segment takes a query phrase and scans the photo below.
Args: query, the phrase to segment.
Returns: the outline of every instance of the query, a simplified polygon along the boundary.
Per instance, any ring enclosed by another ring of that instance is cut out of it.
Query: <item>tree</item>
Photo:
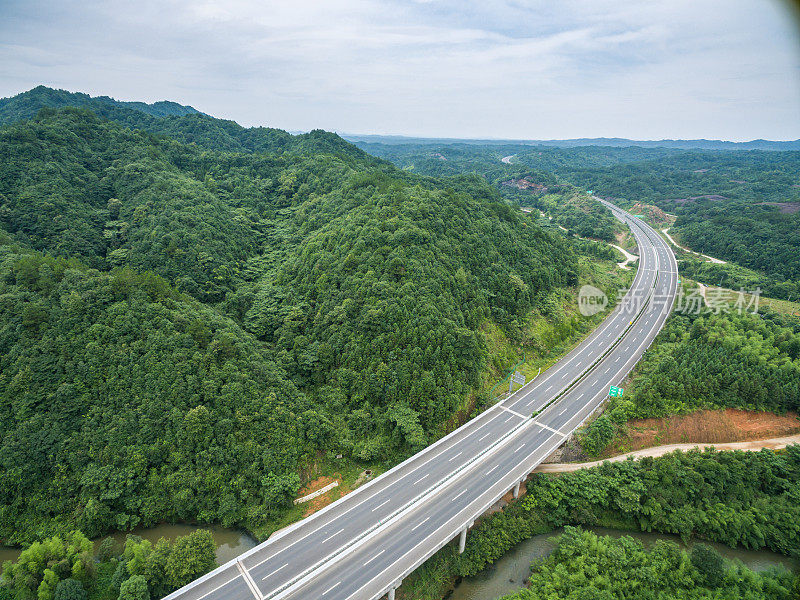
[[[118,600],[150,600],[150,593],[147,582],[143,576],[139,575],[134,575],[121,584]]]
[[[53,600],[86,600],[87,594],[82,584],[76,579],[69,578],[59,581],[55,588],[55,592],[53,596]]]
[[[723,557],[717,551],[705,544],[698,543],[693,546],[691,553],[691,564],[698,570],[701,579],[708,587],[715,588],[721,584],[725,575],[725,565]]]
[[[188,535],[178,538],[175,543],[166,564],[166,571],[171,588],[176,589],[188,583],[216,566],[215,544],[211,532],[207,530],[198,530]]]

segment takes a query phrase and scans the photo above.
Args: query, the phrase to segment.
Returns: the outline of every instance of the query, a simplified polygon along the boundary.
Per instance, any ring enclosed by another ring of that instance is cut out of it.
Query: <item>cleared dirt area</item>
[[[750,451],[758,451],[764,449],[776,450],[785,448],[789,445],[800,443],[800,434],[790,436],[754,441],[711,444],[674,444],[664,445],[627,453],[601,460],[582,463],[557,463],[543,464],[536,468],[534,472],[555,473],[571,472],[600,465],[604,462],[619,462],[632,457],[637,459],[645,457],[658,457],[679,450],[686,452],[695,448],[701,450],[712,446],[719,451],[731,451],[735,450]]]
[[[733,409],[698,411],[690,414],[657,419],[637,419],[629,422],[627,435],[614,441],[602,456],[606,457],[650,447],[668,444],[737,442],[768,439],[800,433],[800,421],[795,413],[788,413],[784,415],[762,412],[751,412]]]
[[[342,479],[338,476],[322,476],[306,484],[298,493],[298,498],[308,495],[326,486],[335,481],[339,481],[340,484]]]

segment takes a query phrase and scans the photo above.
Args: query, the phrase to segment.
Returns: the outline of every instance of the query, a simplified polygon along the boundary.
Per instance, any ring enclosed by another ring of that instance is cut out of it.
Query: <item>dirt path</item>
[[[726,261],[714,258],[710,256],[693,251],[687,248],[680,245],[670,236],[668,232],[670,228],[661,229],[664,234],[673,245],[685,251],[696,255],[701,256],[709,260],[710,262],[718,264],[726,264]]]
[[[559,472],[571,472],[600,465],[604,462],[616,462],[625,460],[629,457],[639,458],[644,457],[657,457],[678,450],[686,451],[695,448],[701,449],[713,447],[719,450],[733,450],[756,451],[763,449],[781,449],[792,444],[800,443],[800,434],[764,440],[729,443],[709,444],[675,444],[653,447],[627,453],[606,459],[582,463],[567,463],[541,464],[534,472],[552,473]]]
[[[639,257],[628,252],[620,246],[613,244],[608,243],[610,246],[618,250],[625,256],[625,260],[623,262],[617,263],[620,268],[626,270],[630,269],[627,265],[632,262],[638,260]]]

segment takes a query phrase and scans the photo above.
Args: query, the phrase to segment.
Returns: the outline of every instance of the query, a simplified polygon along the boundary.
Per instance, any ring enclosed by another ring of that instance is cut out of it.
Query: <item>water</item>
[[[218,564],[222,564],[240,555],[257,544],[256,540],[242,531],[216,526],[210,526],[176,525],[165,524],[150,528],[138,528],[126,533],[118,532],[110,536],[121,546],[125,540],[127,533],[137,535],[154,543],[162,537],[172,540],[180,536],[185,536],[199,529],[206,529],[211,531],[217,547],[216,552]],[[0,547],[0,564],[7,560],[16,560],[22,550],[16,548]],[[95,540],[96,548],[103,538]]]
[[[518,590],[524,586],[524,581],[530,576],[530,565],[534,560],[545,557],[555,549],[554,537],[562,530],[558,530],[551,533],[535,536],[521,543],[490,567],[472,578],[464,579],[456,588],[448,600],[495,600],[502,596]],[[756,571],[762,571],[774,566],[782,565],[789,569],[795,568],[795,564],[792,560],[782,555],[764,550],[756,551],[739,548],[732,548],[720,544],[708,543],[728,559],[738,559],[749,568]],[[608,535],[614,537],[628,535],[643,542],[648,549],[659,539],[675,541],[683,548],[687,548],[678,537],[673,535],[638,532],[631,532],[602,528],[586,528],[600,535]]]

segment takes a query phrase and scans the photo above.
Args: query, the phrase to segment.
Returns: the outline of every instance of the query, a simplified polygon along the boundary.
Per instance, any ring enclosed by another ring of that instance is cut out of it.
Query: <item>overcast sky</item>
[[[291,130],[322,128],[339,132],[399,134],[424,136],[540,139],[611,136],[634,138],[800,139],[800,48],[797,25],[786,5],[777,0],[384,0],[228,0],[222,1],[0,0],[0,96],[10,96],[40,84],[126,100],[173,100],[246,125],[265,125]]]

